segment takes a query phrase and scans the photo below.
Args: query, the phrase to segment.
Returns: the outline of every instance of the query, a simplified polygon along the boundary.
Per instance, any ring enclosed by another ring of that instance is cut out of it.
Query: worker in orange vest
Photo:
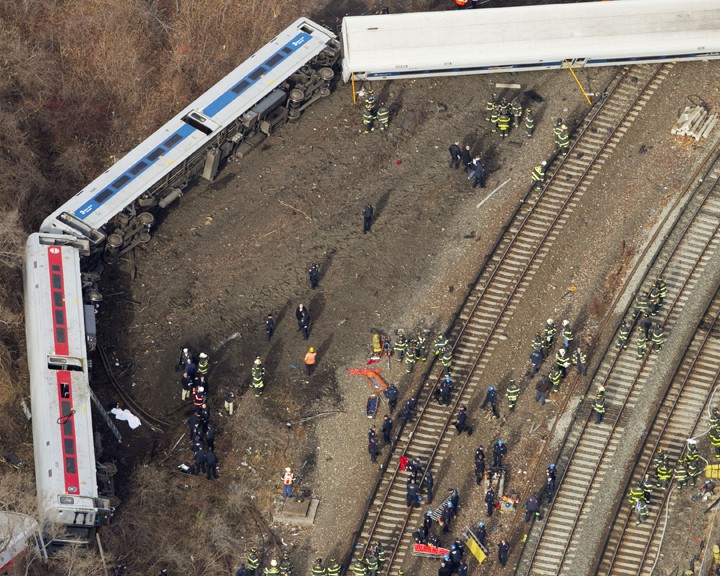
[[[466,8],[467,4],[468,4],[469,0],[455,0],[456,7],[460,9]]]
[[[292,495],[292,487],[294,479],[294,475],[292,473],[291,468],[287,467],[283,476],[283,496],[286,498],[290,498]]]
[[[311,346],[305,356],[306,372],[307,376],[311,376],[314,371],[316,363],[316,354],[315,349]]]

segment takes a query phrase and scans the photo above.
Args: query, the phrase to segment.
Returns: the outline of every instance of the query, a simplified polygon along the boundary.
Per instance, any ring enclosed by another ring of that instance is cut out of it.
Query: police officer
[[[176,370],[182,370],[187,364],[192,362],[192,354],[189,349],[190,348],[185,347],[181,349],[178,362],[176,366]]]
[[[470,166],[472,162],[471,146],[467,145],[461,149],[460,155],[462,164],[464,168],[464,173],[466,173],[470,170]]]
[[[213,449],[207,449],[209,450],[205,453],[205,457],[207,466],[207,479],[217,479],[218,477],[217,467],[218,463],[216,454]]]
[[[498,439],[495,443],[493,447],[493,468],[501,468],[503,465],[503,459],[506,454],[508,450],[506,445],[502,439]]]
[[[439,522],[442,527],[443,533],[447,533],[450,529],[450,524],[454,516],[454,512],[452,502],[448,502],[441,510],[440,518]]]
[[[555,486],[555,478],[549,475],[546,479],[545,490],[545,496],[547,499],[548,503],[552,502],[554,496]]]
[[[476,483],[479,487],[484,479],[485,471],[485,459],[476,457],[475,464],[475,475]]]
[[[274,320],[272,314],[269,313],[265,320],[265,324],[266,338],[268,342],[270,341],[272,336],[274,332],[275,325]]]
[[[206,454],[203,449],[199,449],[195,452],[194,459],[194,465],[192,474],[197,476],[200,472],[205,473],[206,471]]]
[[[497,410],[497,394],[495,390],[494,386],[489,386],[487,390],[485,398],[480,408],[484,410],[489,403],[491,407],[493,415],[497,418],[499,417]]]
[[[487,489],[486,494],[484,499],[487,507],[487,516],[492,517],[495,506],[495,492],[492,486]]]
[[[451,169],[454,168],[456,169],[459,168],[461,156],[461,150],[459,142],[452,143],[448,149],[451,157],[449,166]]]
[[[531,377],[533,377],[538,372],[544,358],[542,347],[538,348],[534,348],[530,355],[530,361],[532,366]]]
[[[368,444],[368,451],[370,455],[371,460],[372,464],[377,462],[377,457],[379,454],[379,450],[376,435],[372,434],[373,435],[369,435]]]
[[[536,190],[541,188],[543,183],[544,183],[546,171],[547,161],[543,161],[533,169],[531,175],[533,186]]]
[[[454,385],[451,378],[449,374],[447,374],[441,384],[440,391],[441,403],[444,405],[449,405],[451,401],[452,394],[454,390]]]
[[[406,502],[407,507],[413,507],[416,505],[418,497],[418,488],[417,484],[414,479],[410,477],[407,487]]]
[[[381,131],[385,131],[388,127],[389,121],[389,115],[390,113],[388,108],[385,103],[381,103],[377,111],[377,118],[379,125]]]
[[[363,210],[363,233],[365,234],[371,231],[374,213],[374,209],[372,205],[368,203]]]
[[[471,176],[473,180],[471,187],[473,189],[479,185],[481,189],[485,189],[485,175],[486,173],[485,168],[479,156],[476,156],[471,166]]]
[[[416,399],[412,396],[406,403],[400,415],[400,417],[410,422],[414,421],[414,411],[416,407],[417,403]]]
[[[526,523],[530,521],[534,517],[540,518],[539,505],[536,496],[531,495],[527,500],[524,506],[526,511],[525,518]]]
[[[463,432],[467,432],[468,436],[472,435],[473,428],[466,423],[467,417],[467,408],[463,405],[461,405],[456,417],[456,422],[453,424],[456,428],[458,435]]]
[[[391,414],[394,412],[397,402],[399,395],[399,390],[394,383],[389,385],[383,393],[388,401],[389,409]]]
[[[507,386],[506,391],[506,396],[508,404],[508,409],[513,410],[518,400],[520,392],[520,388],[517,384],[514,379],[510,379]]]
[[[427,494],[427,504],[429,505],[432,503],[433,497],[434,478],[430,470],[426,470],[424,477],[424,483]]]
[[[525,126],[526,136],[530,139],[533,135],[535,127],[535,119],[533,113],[531,109],[527,108],[525,114]]]
[[[319,267],[317,263],[313,263],[310,268],[308,272],[311,289],[316,289],[318,285],[319,281]]]
[[[509,554],[509,544],[504,538],[498,545],[498,559],[501,566],[505,567],[508,560]]]
[[[389,415],[385,415],[383,421],[382,431],[384,444],[387,445],[391,443],[391,436],[393,425],[393,421]]]
[[[486,547],[487,529],[486,531],[485,523],[480,520],[477,524],[477,528],[475,531],[475,536],[477,540],[481,545],[481,546]]]

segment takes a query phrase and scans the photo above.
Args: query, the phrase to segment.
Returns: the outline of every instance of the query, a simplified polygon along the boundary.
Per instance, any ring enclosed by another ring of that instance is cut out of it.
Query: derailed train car
[[[147,240],[157,211],[165,208],[182,195],[198,176],[211,181],[227,157],[242,158],[288,121],[297,120],[307,106],[330,93],[340,56],[340,44],[333,33],[307,19],[299,19],[50,215],[41,225],[41,232],[28,237],[24,266],[26,331],[31,394],[36,481],[40,527],[47,530],[48,545],[88,544],[101,524],[112,514],[111,500],[99,492],[94,442],[88,350],[95,346],[95,305],[102,299],[96,286],[103,260],[112,260]]]

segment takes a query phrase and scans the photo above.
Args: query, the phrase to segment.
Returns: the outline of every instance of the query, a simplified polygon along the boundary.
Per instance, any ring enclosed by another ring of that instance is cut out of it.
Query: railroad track
[[[419,415],[414,423],[406,425],[401,431],[397,444],[403,446],[402,455],[420,459],[435,474],[449,448],[452,436],[448,431],[458,405],[468,403],[480,385],[481,376],[500,340],[500,335],[512,316],[518,302],[577,204],[598,172],[649,98],[671,69],[672,65],[641,66],[624,69],[613,79],[603,100],[591,109],[572,136],[569,154],[550,162],[547,185],[540,191],[531,190],[494,247],[449,332],[449,341],[453,343],[453,373],[457,388],[450,408],[431,403],[435,379],[429,376],[418,394]],[[383,571],[393,575],[402,565],[411,542],[410,528],[420,523],[420,510],[405,507],[406,475],[399,471],[400,450],[390,457],[359,528],[352,558],[363,558],[373,541],[381,541],[389,555]]]
[[[170,427],[170,423],[154,416],[145,410],[135,401],[131,395],[127,393],[117,381],[112,371],[112,367],[106,352],[102,346],[98,345],[97,348],[99,354],[104,368],[113,387],[122,400],[132,411],[135,414],[154,430],[161,432]]]
[[[647,473],[651,473],[652,458],[659,448],[665,450],[674,463],[683,454],[686,445],[685,440],[708,429],[703,416],[720,377],[720,292],[713,300],[681,363],[648,434],[647,441],[639,456],[628,484],[633,486]],[[650,575],[660,547],[664,527],[660,525],[672,493],[669,489],[653,491],[648,519],[645,523],[638,525],[634,523],[632,509],[625,500],[621,509],[615,518],[600,563],[597,573],[611,575]]]
[[[649,352],[640,361],[636,357],[634,330],[632,345],[626,350],[617,350],[612,340],[591,384],[593,392],[600,384],[606,387],[607,411],[602,426],[594,425],[589,401],[581,406],[557,460],[558,468],[564,471],[556,497],[546,515],[545,523],[534,526],[522,555],[516,574],[549,575],[574,573],[573,560],[584,552],[577,536],[585,526],[597,520],[591,510],[600,496],[600,487],[607,476],[618,473],[613,466],[616,452],[629,423],[633,409],[641,395],[648,392],[648,377],[657,357]],[[671,292],[656,320],[663,326],[666,334],[671,333],[688,300],[704,271],[707,261],[720,245],[720,163],[716,155],[709,170],[695,191],[643,281],[643,286],[648,290],[656,278],[663,276]],[[630,312],[629,325],[634,323],[634,312]]]

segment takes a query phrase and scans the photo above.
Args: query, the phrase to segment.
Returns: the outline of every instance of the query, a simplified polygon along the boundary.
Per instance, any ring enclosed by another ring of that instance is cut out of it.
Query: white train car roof
[[[337,41],[335,35],[309,20],[299,19],[145,140],[43,221],[41,231],[47,233],[67,232],[77,236],[79,232],[56,220],[61,213],[69,212],[92,228],[99,229],[155,183],[169,173],[191,154],[204,146],[214,135],[256,104],[298,69],[318,54],[332,41]],[[196,128],[183,120],[191,113],[195,115]]]
[[[90,392],[87,371],[87,356],[84,333],[83,305],[80,278],[80,259],[78,250],[69,246],[48,245],[42,242],[39,233],[28,237],[24,272],[26,331],[30,379],[36,482],[42,523],[49,521],[68,523],[65,519],[56,517],[42,518],[43,512],[70,504],[78,508],[93,508],[98,494],[95,465]]]
[[[592,2],[519,7],[346,17],[343,21],[343,77],[346,82],[353,73],[359,78],[402,78],[432,75],[492,72],[501,67],[559,67],[563,60],[590,59],[589,65],[606,65],[641,59],[673,60],[690,54],[711,58],[720,56],[720,5],[717,0],[634,0],[621,2]]]

